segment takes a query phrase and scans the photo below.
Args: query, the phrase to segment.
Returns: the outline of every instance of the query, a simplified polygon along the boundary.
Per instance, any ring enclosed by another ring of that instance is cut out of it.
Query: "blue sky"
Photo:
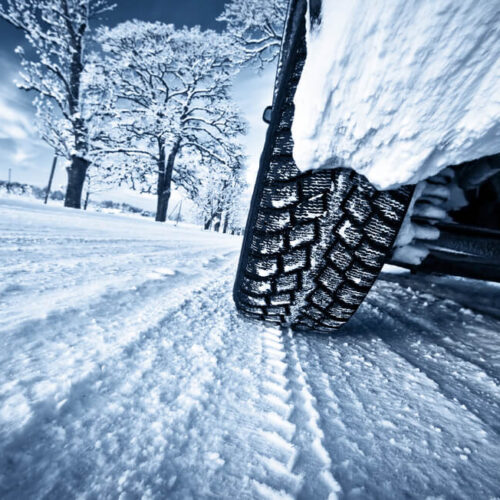
[[[52,150],[38,139],[34,125],[34,111],[31,103],[33,96],[16,89],[14,80],[18,78],[19,60],[13,51],[16,46],[25,44],[22,34],[0,19],[0,179],[7,179],[9,170],[13,180],[42,186],[46,185],[52,159]],[[182,0],[181,2],[169,0],[118,0],[116,9],[105,17],[100,23],[112,26],[120,22],[133,18],[150,21],[161,21],[178,25],[200,25],[204,28],[221,30],[224,26],[214,19],[222,12],[225,0]],[[258,74],[253,70],[244,70],[237,78],[234,88],[234,96],[250,126],[249,134],[244,138],[248,159],[248,181],[253,182],[265,134],[265,126],[261,120],[262,110],[271,102],[274,68],[268,68],[264,73]],[[106,193],[103,197],[131,202],[149,208],[155,206],[152,197],[139,197],[131,193],[121,192]],[[65,184],[66,176],[63,167],[58,167],[53,186],[58,187]]]

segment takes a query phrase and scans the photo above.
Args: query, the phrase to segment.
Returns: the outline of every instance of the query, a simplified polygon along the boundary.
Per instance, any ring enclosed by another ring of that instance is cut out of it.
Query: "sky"
[[[19,60],[13,51],[17,45],[26,45],[23,35],[0,19],[0,179],[7,180],[10,169],[11,180],[42,186],[46,186],[52,160],[52,150],[38,139],[34,123],[34,109],[30,103],[34,96],[17,89],[14,82],[18,78]],[[216,17],[222,12],[226,0],[184,0],[180,1],[168,0],[114,0],[117,5],[115,10],[109,13],[98,23],[112,26],[133,18],[148,21],[160,21],[181,26],[190,26],[199,25],[205,29],[223,30],[223,24],[216,21]],[[247,69],[241,72],[236,79],[233,91],[233,95],[249,125],[249,132],[243,140],[248,157],[247,166],[247,178],[250,184],[254,181],[266,128],[261,118],[263,109],[271,103],[274,72],[274,68],[270,67],[262,73]],[[155,201],[151,196],[140,196],[124,190],[115,191],[99,194],[99,197],[132,203],[148,209],[153,209]],[[66,181],[65,169],[59,165],[54,180],[54,188],[62,187]]]

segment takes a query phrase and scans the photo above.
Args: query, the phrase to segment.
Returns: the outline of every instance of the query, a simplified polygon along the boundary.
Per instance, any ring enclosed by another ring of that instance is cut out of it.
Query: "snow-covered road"
[[[492,498],[500,496],[500,286],[467,280],[384,273],[355,317],[335,336],[296,334],[246,322],[236,314],[230,296],[241,239],[158,224],[146,219],[78,212],[28,202],[0,200],[0,497],[5,498],[326,498],[397,498],[405,497]]]

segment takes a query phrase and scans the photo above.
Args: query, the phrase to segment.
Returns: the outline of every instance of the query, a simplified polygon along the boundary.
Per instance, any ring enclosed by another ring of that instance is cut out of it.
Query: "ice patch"
[[[383,189],[416,182],[435,174],[445,166],[456,164],[499,152],[500,132],[500,3],[496,1],[455,0],[426,0],[420,1],[392,0],[340,2],[336,0],[323,0],[321,25],[307,35],[308,55],[295,97],[295,116],[292,130],[294,141],[294,158],[300,170],[337,166],[350,167],[363,174],[376,186]]]

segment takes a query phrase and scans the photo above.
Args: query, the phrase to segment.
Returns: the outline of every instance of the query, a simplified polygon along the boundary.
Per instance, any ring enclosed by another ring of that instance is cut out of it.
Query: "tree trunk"
[[[88,27],[86,14],[85,11],[86,7],[82,2],[82,21],[74,31],[69,30],[72,34],[70,62],[69,67],[70,73],[68,95],[69,113],[71,117],[72,128],[72,132],[74,139],[74,148],[77,153],[71,157],[71,166],[67,169],[68,179],[64,206],[72,208],[81,208],[81,201],[83,186],[85,181],[86,173],[90,163],[85,157],[88,150],[88,132],[86,124],[81,114],[80,103],[80,99],[81,77],[84,69],[83,62],[83,41],[85,33]],[[63,2],[63,7],[67,10],[67,4]]]
[[[213,226],[213,230],[216,232],[219,232],[220,230],[222,214],[222,212],[218,211],[215,216],[216,216],[216,220]]]
[[[223,227],[223,233],[227,233],[229,224],[229,215],[226,211],[225,215]]]
[[[158,140],[160,155],[158,165],[159,169],[157,189],[158,200],[157,205],[156,221],[162,222],[166,222],[169,201],[171,192],[172,175],[176,157],[180,147],[181,138],[179,136],[174,143],[165,164],[165,152],[163,140]]]
[[[209,230],[217,214],[216,212],[212,212],[209,217],[205,220],[204,227],[205,230]]]
[[[158,140],[158,145],[159,151],[158,162],[157,197],[157,204],[156,215],[155,220],[159,222],[165,222],[167,213],[168,204],[165,204],[165,153],[164,144],[162,140]]]
[[[72,159],[71,167],[67,168],[68,180],[64,205],[65,207],[81,209],[81,199],[83,187],[87,170],[89,166],[89,161],[83,158],[74,156]]]

